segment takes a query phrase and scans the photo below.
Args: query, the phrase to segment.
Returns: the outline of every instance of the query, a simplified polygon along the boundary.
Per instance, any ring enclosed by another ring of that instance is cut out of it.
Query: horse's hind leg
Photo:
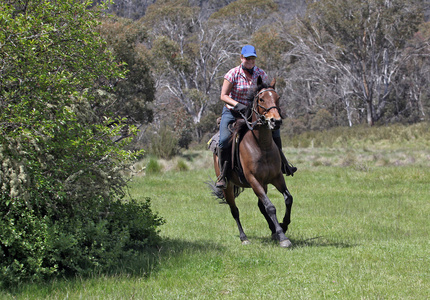
[[[234,188],[233,184],[228,184],[227,189],[224,190],[224,195],[226,200],[229,205],[231,213],[234,219],[235,220],[239,231],[240,239],[244,245],[249,243],[248,239],[244,231],[240,221],[239,214],[239,210],[236,205],[235,201],[234,192]]]

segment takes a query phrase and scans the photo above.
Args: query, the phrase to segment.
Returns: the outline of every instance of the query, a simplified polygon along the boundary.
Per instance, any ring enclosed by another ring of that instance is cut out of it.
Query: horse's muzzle
[[[269,127],[271,130],[275,130],[279,129],[282,124],[282,119],[278,119],[273,118],[269,119],[268,123]]]

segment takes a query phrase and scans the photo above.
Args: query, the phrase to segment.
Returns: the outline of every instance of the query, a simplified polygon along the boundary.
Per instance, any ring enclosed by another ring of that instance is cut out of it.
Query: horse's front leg
[[[291,220],[291,213],[293,202],[293,198],[288,189],[285,183],[284,177],[281,175],[279,179],[273,183],[279,192],[283,195],[286,207],[285,216],[284,214],[283,222],[280,224],[284,232],[285,233],[288,229],[288,225],[290,224]]]
[[[261,202],[258,198],[258,206],[260,210],[260,211],[266,220],[268,224],[269,228],[270,229],[272,233],[272,237],[276,237],[277,240],[276,230],[275,226],[272,221],[268,214],[267,213],[266,209],[263,204],[263,202]]]
[[[285,235],[283,229],[280,225],[277,219],[276,214],[276,209],[275,207],[268,197],[263,186],[256,180],[252,180],[250,183],[253,190],[264,207],[267,214],[274,227],[277,238],[280,242],[280,246],[285,248],[291,246],[291,242],[289,240]],[[269,225],[270,227],[270,222]]]
[[[282,224],[281,222],[281,227],[283,228],[284,234],[288,229],[288,225],[290,224],[291,220],[291,213],[293,202],[293,198],[287,188],[283,193],[285,203],[286,207],[285,215],[284,216]]]
[[[236,221],[240,236],[240,240],[241,240],[243,245],[249,244],[249,241],[244,231],[240,221],[239,214],[239,210],[237,206],[236,207],[234,192],[234,186],[232,183],[228,183],[227,187],[224,191],[224,196],[226,200],[229,205],[231,213],[235,221]]]

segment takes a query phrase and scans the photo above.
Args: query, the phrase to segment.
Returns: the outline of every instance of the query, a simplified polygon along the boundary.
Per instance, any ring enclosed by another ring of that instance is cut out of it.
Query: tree
[[[110,5],[110,11],[121,17],[136,20],[140,19],[144,15],[146,10],[149,5],[154,3],[156,0],[117,0]]]
[[[127,72],[125,78],[120,80],[116,83],[114,92],[111,96],[115,98],[115,101],[110,109],[115,112],[115,115],[127,118],[127,123],[132,124],[144,124],[152,121],[153,117],[153,112],[150,106],[155,96],[155,92],[154,81],[151,75],[148,59],[149,54],[143,43],[147,37],[146,30],[141,22],[137,21],[134,22],[129,19],[106,17],[98,27],[99,32],[100,32],[115,56],[118,64],[125,64],[124,68]]]
[[[390,108],[392,112],[392,120],[397,121],[406,120],[412,122],[424,121],[429,119],[430,105],[430,94],[429,90],[430,74],[430,65],[429,61],[430,51],[430,21],[420,25],[420,29],[409,42],[407,46],[402,53],[404,57],[397,76],[396,81],[402,83],[395,86],[396,93],[396,97]]]
[[[223,67],[230,58],[233,51],[237,56],[237,44],[232,38],[233,32],[226,26],[216,21],[208,23],[199,18],[199,8],[190,6],[187,1],[159,1],[148,9],[147,14],[144,19],[148,27],[152,28],[152,33],[154,37],[151,47],[151,52],[153,59],[153,70],[157,88],[157,105],[159,114],[165,109],[178,109],[183,108],[191,117],[195,125],[199,124],[208,106],[215,101],[219,101],[219,75]],[[195,138],[201,140],[202,133],[196,125]]]
[[[281,32],[277,29],[279,22],[274,24],[265,26],[261,28],[253,34],[252,39],[252,43],[258,50],[258,65],[262,68],[267,72],[274,74],[281,72],[281,70],[285,68],[285,64],[283,54],[290,51],[291,45],[288,43],[280,36]]]
[[[274,12],[279,8],[273,0],[237,0],[222,8],[213,14],[211,15],[211,19],[215,19],[222,20],[232,26],[236,27],[238,29],[238,35],[242,36],[251,36],[254,32],[267,23]]]
[[[157,227],[162,221],[150,212],[149,204],[123,203],[126,183],[120,172],[134,158],[135,154],[122,150],[128,139],[115,143],[113,138],[120,133],[122,120],[111,109],[114,99],[98,95],[104,91],[111,93],[110,86],[125,76],[95,29],[102,11],[96,9],[86,10],[92,2],[68,0],[59,1],[39,0],[17,1],[9,0],[0,2],[0,132],[0,228],[0,284],[15,283],[27,279],[37,280],[58,272],[83,273],[94,267],[108,268],[114,265],[119,258],[132,255],[133,250],[155,241]]]
[[[331,82],[338,82],[339,77],[343,83],[341,98],[346,99],[346,106],[354,98],[361,100],[360,105],[365,109],[367,122],[370,126],[383,117],[393,92],[393,80],[403,59],[402,52],[406,42],[417,30],[417,26],[422,22],[422,12],[419,1],[383,0],[369,0],[365,1],[351,0],[347,1],[333,0],[316,1],[309,7],[306,18],[301,21],[301,38],[292,42],[296,45],[297,55],[310,59],[315,65],[331,72]]]

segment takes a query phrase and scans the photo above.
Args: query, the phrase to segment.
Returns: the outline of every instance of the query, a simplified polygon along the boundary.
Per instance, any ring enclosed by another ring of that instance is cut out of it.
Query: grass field
[[[251,190],[246,190],[237,200],[243,226],[251,242],[248,246],[241,246],[237,228],[227,205],[220,204],[210,194],[204,182],[210,177],[214,178],[210,153],[206,151],[189,151],[183,157],[169,162],[160,162],[162,171],[144,175],[144,169],[131,181],[130,192],[136,199],[151,198],[152,208],[167,221],[160,229],[163,241],[159,248],[143,254],[135,262],[120,262],[112,274],[95,274],[89,278],[59,279],[44,285],[23,285],[13,292],[0,292],[1,298],[8,299],[288,299],[430,299],[430,293],[430,153],[428,140],[417,143],[392,143],[378,140],[371,143],[357,143],[353,146],[331,148],[327,147],[285,148],[288,157],[297,164],[299,170],[295,176],[287,178],[287,184],[294,197],[291,225],[287,234],[293,244],[292,249],[281,249],[277,242],[270,241],[270,232],[257,206],[257,201]],[[269,186],[269,196],[281,217],[285,211],[282,196]],[[182,171],[177,171],[176,165],[181,165]]]

